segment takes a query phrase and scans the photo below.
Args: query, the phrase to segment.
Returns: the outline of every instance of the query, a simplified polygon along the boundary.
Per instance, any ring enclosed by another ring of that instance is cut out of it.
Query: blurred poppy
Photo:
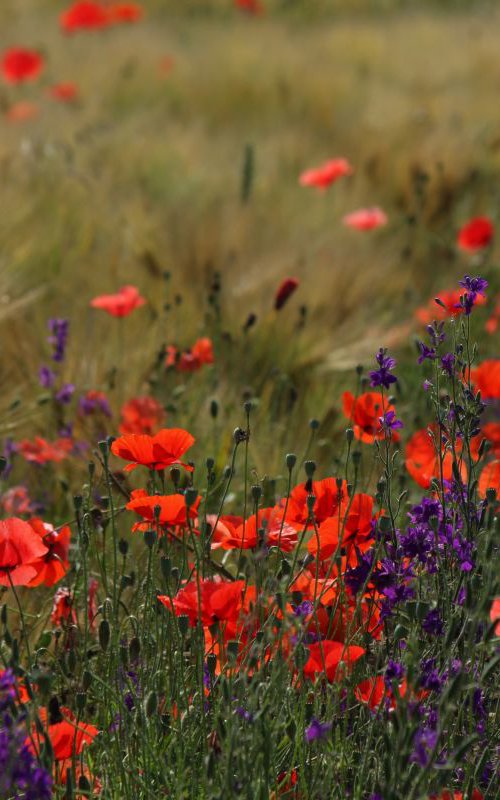
[[[235,7],[244,12],[254,15],[259,15],[264,12],[264,8],[260,0],[234,0]]]
[[[451,791],[445,789],[438,795],[434,794],[429,796],[429,800],[465,800],[463,793],[459,791]],[[473,789],[472,793],[470,795],[469,800],[484,800],[483,794],[477,789]]]
[[[482,469],[478,483],[478,490],[480,497],[485,498],[487,490],[490,488],[495,490],[500,497],[500,460],[496,460],[489,463]]]
[[[388,220],[387,216],[383,210],[377,207],[365,208],[354,211],[349,214],[344,216],[342,221],[345,226],[361,231],[367,231],[372,230],[387,224]]]
[[[474,253],[483,249],[489,245],[493,238],[494,234],[494,226],[490,219],[486,217],[478,217],[472,219],[460,229],[457,240],[459,248],[467,252]]]
[[[375,711],[384,703],[388,709],[394,709],[396,705],[396,701],[392,691],[386,687],[383,676],[367,679],[358,684],[354,691],[356,698],[361,702],[369,706],[372,711]],[[399,692],[400,696],[406,695],[406,682],[404,679],[399,686]]]
[[[32,587],[40,585],[52,586],[64,577],[70,567],[68,557],[71,534],[70,528],[66,525],[57,531],[50,523],[43,522],[40,518],[32,518],[27,522],[47,548],[47,553],[32,563],[37,573],[28,585]]]
[[[48,89],[48,94],[53,99],[65,103],[70,103],[76,101],[79,96],[79,90],[76,84],[72,82],[60,82],[62,83],[55,84]]]
[[[144,15],[144,9],[137,3],[130,2],[126,3],[112,3],[108,11],[110,22],[115,23],[135,23],[142,19]]]
[[[35,506],[30,497],[27,488],[21,485],[9,488],[3,493],[0,499],[0,503],[7,516],[18,516],[22,514],[29,514],[33,513]]]
[[[464,289],[453,289],[455,290],[442,291],[429,300],[426,306],[418,307],[415,312],[415,318],[421,323],[425,325],[431,324],[435,320],[439,321],[448,317],[455,317],[463,313],[464,309],[460,302],[460,298],[464,293]],[[486,296],[477,293],[473,305],[482,305],[486,303]]]
[[[61,721],[47,725],[47,730],[52,746],[54,758],[57,762],[72,760],[74,756],[80,755],[85,745],[91,744],[100,731],[95,726],[77,720],[70,708],[62,707],[60,713]],[[37,728],[33,725],[32,737],[26,740],[27,746],[34,752],[33,739],[41,747],[43,741]],[[39,709],[39,715],[42,723],[47,723],[49,716],[45,709]]]
[[[432,478],[440,479],[441,475],[440,461],[431,435],[432,432],[436,434],[436,429],[433,425],[428,428],[417,431],[406,444],[405,455],[406,455],[405,464],[409,473],[422,488],[429,488]],[[443,480],[451,480],[453,473],[453,454],[449,451],[445,451],[442,466]],[[462,463],[460,467],[462,475],[466,477],[466,466]]]
[[[476,368],[472,369],[470,373],[470,378],[476,389],[480,391],[483,400],[500,399],[500,359],[491,359],[483,362]]]
[[[131,471],[139,465],[144,465],[151,469],[160,470],[176,465],[184,466],[188,470],[193,469],[180,460],[186,451],[194,444],[195,440],[191,434],[182,429],[172,428],[174,429],[163,429],[153,436],[142,434],[126,434],[114,440],[111,447],[112,453],[117,456],[132,463],[125,467],[123,471]]]
[[[305,186],[311,186],[320,190],[324,190],[341,177],[348,176],[353,173],[353,168],[346,159],[340,158],[329,160],[319,167],[308,170],[302,173],[299,180],[300,185]]]
[[[496,456],[500,456],[500,423],[496,422],[491,422],[493,423],[488,423],[481,428],[480,436],[486,438],[490,442],[492,451]]]
[[[73,605],[73,597],[69,587],[60,587],[55,592],[51,614],[51,622],[58,627],[62,627],[66,621],[70,621],[76,624],[76,614]]]
[[[381,426],[379,418],[383,415],[387,415],[391,412],[395,413],[395,409],[380,392],[365,392],[356,398],[349,392],[344,392],[342,397],[344,415],[350,420],[356,438],[368,444],[373,444],[375,440],[383,440],[386,436],[386,432]],[[393,441],[399,441],[399,434],[395,431],[391,431],[391,437]]]
[[[274,303],[275,310],[280,310],[299,286],[299,279],[292,277],[290,277],[283,280],[275,294]]]
[[[111,417],[112,414],[108,399],[105,393],[97,390],[88,390],[85,394],[80,397],[79,404],[79,414],[82,416],[89,416],[96,413],[100,413],[107,417]]]
[[[109,12],[102,4],[93,0],[81,0],[78,2],[74,2],[67,10],[62,12],[60,16],[60,25],[64,32],[68,33],[72,33],[79,30],[92,30],[104,28],[111,22]]]
[[[42,56],[36,51],[23,48],[14,47],[7,50],[3,55],[1,65],[2,74],[6,82],[14,84],[35,80],[41,73],[44,67],[44,61]]]
[[[308,645],[309,657],[304,667],[304,675],[310,679],[314,679],[319,676],[325,676],[329,682],[333,682],[337,680],[342,680],[343,676],[338,666],[342,663],[345,667],[349,667],[365,654],[365,649],[355,645],[347,646],[339,641],[326,640]]]
[[[175,65],[175,61],[174,61],[173,57],[167,55],[160,60],[159,67],[160,77],[167,77],[172,71]]]
[[[40,110],[38,105],[29,101],[22,100],[15,103],[6,110],[6,117],[7,121],[15,123],[20,122],[26,122],[37,118],[40,114]]]
[[[120,433],[125,434],[129,433],[153,435],[161,426],[166,416],[165,411],[161,404],[153,396],[139,396],[130,400],[122,406],[121,413],[122,422],[119,428]]]
[[[223,621],[236,621],[241,611],[246,582],[242,580],[228,582],[205,579],[200,582],[200,591],[201,607],[198,602],[198,586],[196,580],[192,580],[183,587],[172,600],[167,596],[158,596],[159,601],[178,616],[187,614],[191,626],[196,626],[199,617],[202,625],[207,626]]]
[[[126,285],[117,292],[118,293],[98,296],[93,299],[90,304],[93,308],[101,309],[113,316],[119,318],[128,316],[134,310],[144,305],[146,301],[140,294],[137,288],[130,285]]]
[[[0,586],[27,586],[37,573],[37,569],[33,563],[46,555],[48,548],[34,531],[28,523],[15,517],[0,522]]]
[[[73,442],[70,438],[62,437],[51,443],[41,437],[37,436],[32,441],[24,439],[16,445],[16,450],[29,462],[40,464],[51,462],[59,463],[65,459],[73,449]]]
[[[158,522],[160,526],[176,527],[187,523],[187,508],[184,495],[180,494],[166,495],[149,495],[143,490],[134,490],[131,495],[131,499],[126,506],[127,509],[133,511],[150,523]],[[197,500],[189,507],[189,517],[194,520],[197,516],[199,504],[202,497],[198,496]]]
[[[493,601],[490,611],[490,619],[492,623],[496,623],[495,628],[495,635],[500,638],[500,597],[496,597]]]
[[[180,372],[190,372],[197,371],[204,364],[210,364],[214,363],[213,345],[210,338],[205,337],[197,340],[191,348],[185,351],[179,352],[175,346],[171,346],[167,347],[167,356],[165,362],[166,367],[173,367]]]

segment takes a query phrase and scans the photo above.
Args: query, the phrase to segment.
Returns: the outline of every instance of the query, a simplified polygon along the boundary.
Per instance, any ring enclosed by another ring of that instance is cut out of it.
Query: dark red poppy
[[[435,320],[441,320],[450,317],[455,317],[463,313],[464,309],[460,302],[460,298],[464,293],[464,289],[454,289],[447,291],[442,291],[429,300],[426,306],[419,307],[415,312],[415,318],[424,325],[430,324]],[[486,301],[486,296],[477,294],[473,305],[483,305]]]
[[[309,645],[309,658],[304,668],[304,674],[307,678],[312,679],[323,676],[330,682],[338,681],[343,679],[342,671],[338,669],[341,662],[347,669],[365,654],[365,650],[358,646],[352,645],[348,646],[341,642],[326,640]]]
[[[127,434],[114,440],[111,447],[112,453],[117,456],[132,463],[125,467],[123,471],[131,471],[139,465],[144,465],[151,469],[160,470],[165,469],[171,466],[180,465],[188,469],[193,469],[181,461],[182,456],[194,444],[195,440],[193,436],[185,430],[176,428],[172,429],[163,429],[153,436],[142,434]]]
[[[152,435],[160,429],[166,415],[163,407],[153,396],[141,396],[132,399],[123,405],[121,411],[121,417],[122,421],[119,429],[121,434],[145,434]]]
[[[146,301],[140,294],[137,288],[130,285],[122,287],[116,294],[111,294],[98,296],[91,301],[90,305],[95,308],[103,310],[112,316],[120,318],[128,316],[135,309],[145,305]]]
[[[311,186],[323,191],[340,178],[353,174],[353,169],[349,162],[343,158],[337,158],[326,162],[321,166],[306,171],[301,174],[299,181],[301,186]]]
[[[470,378],[476,389],[481,391],[482,399],[500,399],[500,359],[491,359],[483,362],[476,368],[471,370]]]
[[[291,296],[295,292],[299,285],[299,279],[292,277],[284,279],[280,285],[275,295],[274,304],[275,310],[280,310]]]
[[[81,0],[74,3],[60,15],[60,25],[64,32],[68,33],[72,33],[79,30],[92,30],[101,29],[109,25],[111,21],[108,9],[99,2],[94,2],[94,0]]]
[[[73,604],[73,597],[71,591],[68,587],[61,587],[55,592],[51,614],[51,621],[56,627],[61,627],[67,622],[77,623],[76,613]]]
[[[386,436],[379,419],[383,415],[395,411],[394,406],[389,403],[382,393],[369,391],[362,394],[355,398],[351,392],[343,392],[343,408],[344,414],[351,424],[356,438],[371,445],[377,440],[383,440]],[[399,441],[399,434],[395,431],[391,431],[391,437],[393,441]]]
[[[158,596],[159,601],[178,616],[187,614],[191,626],[196,626],[199,617],[203,626],[209,626],[217,622],[236,621],[242,608],[243,600],[243,595],[245,591],[245,581],[241,580],[230,582],[205,579],[200,582],[201,608],[198,602],[198,586],[196,580],[192,580],[183,587],[172,600],[167,596]]]
[[[0,522],[0,586],[27,586],[37,573],[37,569],[33,563],[47,555],[48,548],[27,522],[15,517]]]
[[[51,98],[60,102],[67,103],[71,103],[77,100],[79,96],[79,90],[77,85],[72,82],[60,82],[62,83],[55,84],[48,89],[48,93]]]
[[[32,441],[28,440],[23,440],[16,445],[16,450],[24,457],[26,461],[39,464],[44,464],[48,462],[53,462],[58,463],[64,460],[69,455],[73,448],[73,441],[67,437],[62,437],[50,443],[41,437],[37,436]]]
[[[9,48],[3,55],[1,65],[2,74],[6,82],[14,84],[35,80],[41,73],[44,67],[44,61],[42,56],[36,51],[23,48]]]
[[[40,585],[52,586],[64,577],[70,567],[68,557],[71,534],[69,526],[63,526],[60,530],[56,530],[50,523],[46,523],[38,518],[31,518],[28,524],[39,537],[43,544],[48,548],[46,553],[40,558],[33,562],[36,572],[35,576],[28,585],[32,587]]]
[[[461,228],[458,234],[458,246],[463,250],[467,252],[474,253],[483,249],[489,245],[493,238],[494,234],[494,226],[490,219],[486,217],[478,217],[472,219]]]

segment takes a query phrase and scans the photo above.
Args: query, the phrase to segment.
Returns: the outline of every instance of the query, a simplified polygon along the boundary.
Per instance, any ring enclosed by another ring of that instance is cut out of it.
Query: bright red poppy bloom
[[[495,635],[500,637],[500,597],[496,597],[493,601],[490,611],[490,619],[492,623],[496,623],[495,628]]]
[[[77,720],[70,709],[64,707],[60,709],[63,721],[48,725],[48,734],[51,741],[54,757],[57,762],[71,760],[73,755],[78,756],[86,745],[91,744],[100,731],[95,726]],[[41,746],[43,741],[39,733],[34,725],[32,732],[33,739]],[[41,721],[46,724],[49,715],[45,709],[40,709],[39,714]],[[26,741],[27,746],[33,751],[33,742],[29,737]]]
[[[338,488],[336,478],[326,478],[321,480],[312,482],[310,493],[305,484],[301,484],[293,489],[288,500],[286,515],[287,522],[301,530],[308,521],[310,516],[308,508],[308,498],[311,494],[316,498],[313,511],[314,521],[319,524],[328,518],[344,512],[348,502],[347,485],[344,479]],[[284,499],[281,505],[285,505]]]
[[[299,286],[299,279],[292,277],[290,277],[283,280],[275,294],[274,303],[275,310],[280,310]]]
[[[490,219],[486,217],[478,217],[472,219],[460,229],[457,240],[459,248],[467,252],[474,253],[483,249],[489,245],[493,238],[494,234],[494,226]]]
[[[121,417],[122,421],[118,431],[123,434],[145,434],[152,435],[160,429],[166,415],[163,407],[154,397],[148,396],[141,396],[132,399],[123,405],[121,411]]]
[[[340,178],[353,174],[353,169],[349,162],[343,158],[337,158],[326,162],[321,166],[306,171],[301,174],[299,181],[300,185],[305,186],[311,186],[323,191]]]
[[[482,428],[479,436],[486,438],[490,442],[492,447],[492,451],[496,456],[500,456],[500,423],[491,422],[493,423],[488,423]]]
[[[409,473],[422,488],[429,488],[432,478],[440,479],[440,463],[430,431],[436,433],[434,426],[417,431],[407,443],[405,453],[406,457],[405,464]],[[444,455],[442,470],[444,480],[451,480],[452,476],[453,455],[448,449]],[[461,468],[462,477],[466,477],[466,466],[462,463]]]
[[[384,679],[381,675],[376,677],[364,680],[355,688],[354,693],[357,699],[361,702],[369,706],[372,711],[376,711],[384,702],[390,710],[394,709],[396,705],[396,700],[391,690],[386,687]],[[399,692],[400,696],[406,695],[406,682],[404,679],[399,686]]]
[[[369,231],[386,225],[388,221],[388,217],[383,210],[377,207],[359,209],[343,217],[342,221],[345,226],[361,231]]]
[[[79,90],[77,85],[72,82],[60,82],[62,83],[55,84],[48,89],[48,94],[53,99],[65,103],[70,103],[76,101],[79,96]]]
[[[1,67],[2,73],[5,81],[12,84],[35,80],[41,73],[44,67],[44,61],[42,56],[36,51],[23,48],[11,48],[4,53],[2,58]]]
[[[32,587],[40,585],[52,586],[64,577],[70,567],[68,557],[71,534],[70,528],[66,525],[57,531],[50,523],[46,523],[38,518],[31,518],[28,523],[48,549],[42,557],[33,562],[37,573],[28,585]]]
[[[235,7],[244,12],[254,15],[259,15],[264,12],[264,8],[260,0],[234,0]]]
[[[59,463],[65,459],[73,449],[73,441],[63,436],[52,443],[47,441],[41,437],[37,436],[34,440],[23,440],[16,445],[17,451],[29,462],[40,464],[51,462]]]
[[[144,15],[144,10],[140,4],[131,2],[125,3],[114,3],[110,6],[108,12],[111,23],[134,23],[140,21]]]
[[[439,293],[424,306],[417,308],[415,312],[415,318],[424,325],[431,324],[434,320],[438,321],[450,317],[455,317],[463,313],[464,309],[460,304],[460,297],[464,295],[464,290],[456,289],[447,291],[443,291]],[[475,306],[485,304],[487,301],[486,296],[477,294],[474,303]],[[436,300],[439,300],[439,304]]]
[[[19,122],[26,122],[37,118],[40,113],[40,109],[38,105],[29,101],[22,100],[15,103],[6,110],[6,118],[8,122],[16,123]]]
[[[456,791],[445,790],[439,795],[434,794],[429,797],[429,800],[464,800],[464,796],[462,792]],[[484,800],[484,796],[478,789],[474,789],[470,796],[470,800]]]
[[[238,549],[252,549],[257,547],[259,543],[259,530],[263,530],[263,544],[268,547],[276,547],[285,552],[291,552],[297,544],[298,536],[296,528],[283,520],[283,510],[271,507],[259,510],[257,515],[251,515],[245,522],[241,519],[222,518],[222,524],[218,524],[212,539],[212,549],[220,548],[225,550]]]
[[[339,541],[341,548],[351,548],[355,545],[362,551],[371,546],[370,540],[372,523],[373,503],[373,498],[366,494],[355,494],[345,515],[338,515],[330,517],[320,523],[317,534],[313,534],[308,543],[307,548],[310,553],[322,560],[329,558],[339,550]]]
[[[157,596],[161,603],[170,610],[174,611],[177,616],[187,615],[191,626],[196,626],[199,617],[203,626],[209,626],[216,622],[229,621],[235,622],[239,616],[243,603],[243,594],[245,590],[245,581],[239,580],[230,582],[211,580],[200,580],[201,609],[198,604],[198,588],[196,580],[192,580],[182,588],[172,600],[167,596]]]
[[[191,434],[182,429],[172,428],[174,429],[163,429],[153,436],[142,434],[127,434],[114,440],[111,447],[112,453],[117,456],[132,463],[125,467],[124,471],[131,471],[139,465],[146,466],[151,469],[160,470],[173,466],[180,465],[189,470],[193,469],[181,461],[182,456],[194,444],[195,440]]]
[[[500,495],[500,460],[496,460],[489,463],[482,469],[478,484],[478,490],[480,497],[485,498],[487,489],[491,488],[497,491],[497,495]]]
[[[184,495],[180,494],[166,495],[148,495],[144,490],[140,489],[132,492],[131,499],[126,506],[127,509],[133,511],[150,523],[156,522],[157,517],[154,509],[159,508],[158,524],[167,527],[174,527],[186,525],[187,521],[187,508]],[[196,501],[189,507],[189,518],[196,519],[201,498],[199,495]],[[142,526],[134,526],[134,529]]]
[[[370,391],[362,394],[355,398],[351,392],[344,392],[342,399],[344,415],[350,420],[356,438],[371,445],[377,440],[383,440],[386,435],[381,426],[379,418],[389,412],[396,412],[394,408],[381,393]],[[391,431],[392,441],[399,441],[399,434],[395,431]]]
[[[308,678],[313,680],[318,676],[325,676],[329,682],[333,682],[337,680],[342,680],[342,674],[339,670],[339,666],[341,662],[347,667],[349,667],[365,654],[365,650],[358,646],[353,645],[349,646],[337,641],[325,640],[308,645],[309,653],[309,658],[304,668],[304,675]]]
[[[111,23],[109,12],[102,4],[93,0],[80,0],[79,2],[75,2],[65,11],[60,16],[60,24],[62,29],[67,33],[72,33],[79,30],[92,30],[104,28]]]
[[[130,285],[126,285],[117,292],[118,293],[98,296],[91,301],[91,307],[103,310],[112,316],[120,318],[125,317],[132,313],[135,309],[145,305],[146,301],[140,294],[137,288]]]
[[[476,389],[481,391],[482,400],[495,399],[500,399],[500,359],[491,359],[483,362],[476,368],[472,369],[470,373],[470,378]]]
[[[73,605],[73,597],[69,587],[60,587],[55,592],[51,614],[51,622],[58,627],[62,627],[65,622],[70,621],[76,624],[76,614]]]
[[[199,370],[203,364],[210,364],[214,363],[213,345],[210,338],[205,337],[197,340],[190,350],[179,352],[176,347],[172,345],[167,348],[167,355],[165,363],[165,367],[174,367],[179,372],[191,372]]]
[[[0,586],[27,586],[37,573],[37,568],[33,563],[46,555],[48,548],[27,522],[15,517],[0,522]]]

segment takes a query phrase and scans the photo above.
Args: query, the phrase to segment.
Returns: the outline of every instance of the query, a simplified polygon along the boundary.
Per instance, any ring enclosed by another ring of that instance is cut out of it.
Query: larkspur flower
[[[46,366],[42,366],[39,370],[38,375],[39,382],[42,387],[46,389],[53,387],[56,377],[55,372]]]
[[[394,659],[389,659],[385,672],[384,677],[385,684],[389,689],[395,681],[399,682],[404,676],[405,672],[404,666],[400,663],[393,660]]]
[[[431,636],[435,637],[442,636],[444,632],[444,624],[440,613],[438,609],[432,609],[427,613],[422,622],[422,629]]]
[[[69,321],[66,319],[53,318],[49,320],[48,326],[51,335],[49,336],[48,341],[53,347],[54,351],[52,356],[53,360],[59,363],[63,361],[64,359],[69,329]]]
[[[305,731],[304,735],[306,742],[310,743],[314,741],[325,739],[332,728],[332,723],[328,722],[322,723],[314,717]]]
[[[384,415],[379,417],[379,422],[382,430],[387,434],[394,430],[403,428],[403,424],[401,420],[397,419],[394,411],[387,411]]]
[[[396,365],[395,359],[387,355],[387,349],[380,348],[375,357],[378,364],[378,368],[369,372],[370,381],[371,387],[377,387],[381,386],[387,389],[389,389],[391,385],[397,381],[396,375],[391,374]]]

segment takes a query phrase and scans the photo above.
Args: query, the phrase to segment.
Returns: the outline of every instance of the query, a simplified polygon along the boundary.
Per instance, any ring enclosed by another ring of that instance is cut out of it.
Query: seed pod
[[[158,698],[156,692],[152,691],[146,699],[145,705],[145,709],[146,717],[150,718],[156,713],[158,704]]]
[[[133,637],[129,644],[129,654],[131,662],[136,662],[139,658],[141,651],[141,645],[140,641],[138,637]]]
[[[103,651],[106,651],[109,645],[110,639],[110,627],[109,623],[107,619],[103,619],[99,626],[98,634],[100,646]]]

